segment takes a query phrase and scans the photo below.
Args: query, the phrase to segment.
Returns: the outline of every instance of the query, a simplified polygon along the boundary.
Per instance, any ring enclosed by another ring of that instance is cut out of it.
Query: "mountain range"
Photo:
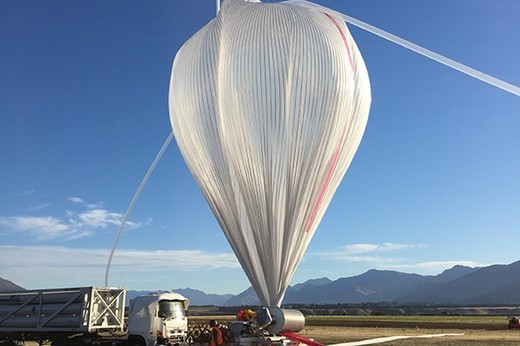
[[[520,261],[505,265],[496,265],[474,268],[458,265],[435,276],[428,276],[384,270],[370,270],[360,275],[342,278],[333,281],[327,278],[312,279],[288,288],[284,300],[284,304],[322,304],[351,303],[390,303],[413,304],[450,304],[459,305],[463,304],[472,305],[480,304],[487,305],[493,304],[520,305]],[[192,305],[237,306],[257,306],[261,303],[251,287],[237,295],[225,294],[210,294],[192,288],[172,289],[189,298]],[[23,289],[12,282],[0,278],[0,292]],[[127,290],[127,296],[128,300],[140,295],[149,293],[149,291],[139,291]]]
[[[212,305],[217,306],[224,306],[229,299],[234,296],[231,294],[209,294],[199,290],[190,288],[179,288],[170,290],[182,295],[190,300],[190,305],[203,306],[208,306]],[[129,301],[138,296],[142,295],[146,295],[152,292],[150,291],[143,291],[127,290],[126,298],[128,306]]]
[[[25,289],[8,280],[0,278],[0,292],[19,291],[23,290]]]

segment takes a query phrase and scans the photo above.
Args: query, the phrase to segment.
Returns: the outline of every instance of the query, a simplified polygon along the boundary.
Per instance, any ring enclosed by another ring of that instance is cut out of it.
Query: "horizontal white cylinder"
[[[268,309],[272,318],[272,322],[267,328],[268,332],[273,335],[275,335],[283,331],[298,332],[302,330],[305,326],[305,318],[303,314],[298,310],[290,309],[283,309],[276,307],[272,307]]]

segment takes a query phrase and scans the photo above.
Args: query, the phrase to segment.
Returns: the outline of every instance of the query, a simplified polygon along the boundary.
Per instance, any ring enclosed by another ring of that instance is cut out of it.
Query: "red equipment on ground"
[[[305,344],[309,346],[326,346],[321,343],[315,341],[304,337],[298,334],[288,331],[284,331],[279,334],[291,340],[299,342]]]
[[[520,323],[519,319],[514,316],[509,316],[511,317],[508,317],[509,322],[508,324],[508,328],[511,329],[520,329]]]

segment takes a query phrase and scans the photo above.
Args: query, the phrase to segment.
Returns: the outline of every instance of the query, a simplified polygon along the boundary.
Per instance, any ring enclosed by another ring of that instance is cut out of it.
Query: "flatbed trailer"
[[[114,333],[123,333],[125,324],[124,318],[126,289],[120,288],[78,287],[80,288],[46,289],[0,293],[0,339],[6,343],[10,341],[23,341],[28,340],[37,341],[41,343],[45,340],[52,340],[54,345],[65,344],[64,340],[76,335],[91,337],[103,332]]]
[[[154,346],[159,344],[167,346],[175,346],[187,342],[188,321],[186,314],[190,301],[183,296],[174,292],[156,292],[134,298],[130,303],[127,323],[125,323],[125,307],[126,289],[120,288],[78,287],[78,288],[46,289],[0,293],[0,346],[14,346],[27,341],[37,341],[41,345],[49,340],[52,346]]]

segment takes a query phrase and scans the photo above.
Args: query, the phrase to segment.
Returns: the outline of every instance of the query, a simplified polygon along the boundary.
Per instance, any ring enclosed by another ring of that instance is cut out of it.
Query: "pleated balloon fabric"
[[[365,64],[344,22],[330,13],[299,5],[283,3],[264,4],[258,1],[225,0],[217,17],[189,39],[177,54],[173,64],[169,98],[171,123],[176,140],[184,158],[245,272],[264,306],[280,306],[285,292],[298,265],[357,149],[366,126],[370,104],[370,86]]]

